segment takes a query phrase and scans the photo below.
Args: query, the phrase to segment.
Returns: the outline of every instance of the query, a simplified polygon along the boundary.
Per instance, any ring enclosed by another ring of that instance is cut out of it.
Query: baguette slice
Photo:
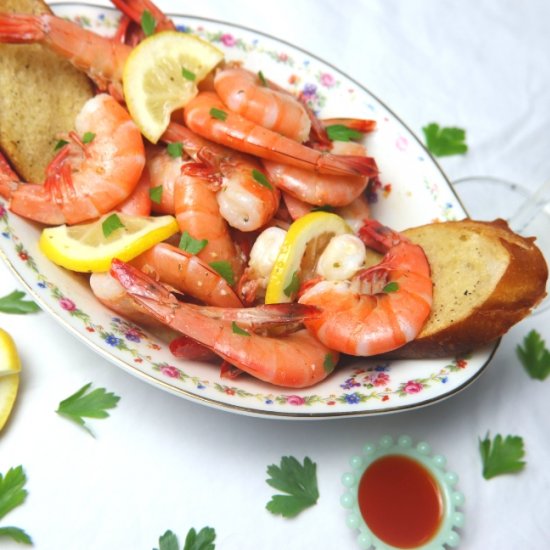
[[[548,271],[544,257],[534,243],[534,238],[524,238],[512,232],[505,221],[482,222],[469,220],[435,223],[405,230],[404,234],[424,249],[430,264],[434,286],[434,298],[432,312],[421,332],[415,340],[388,355],[398,358],[422,358],[451,356],[467,352],[496,340],[527,315],[544,298]]]
[[[24,45],[0,44],[0,147],[22,179],[35,183],[42,183],[45,177],[45,169],[55,153],[54,149],[59,137],[74,128],[74,121],[83,104],[93,95],[93,88],[87,77],[68,62],[39,44]],[[47,5],[40,0],[0,0],[0,12],[38,13],[51,13]]]

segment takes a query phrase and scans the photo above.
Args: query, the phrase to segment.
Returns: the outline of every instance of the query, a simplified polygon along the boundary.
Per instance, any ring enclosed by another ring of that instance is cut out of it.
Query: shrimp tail
[[[307,319],[312,319],[318,316],[321,310],[317,307],[294,303],[259,306],[255,308],[227,308],[186,304],[184,305],[205,317],[222,322],[231,322],[251,329],[266,328],[294,323],[300,323]],[[119,282],[129,295],[141,305],[148,309],[154,317],[167,324],[171,322],[174,312],[180,305],[176,297],[163,285],[155,281],[149,276],[137,268],[118,259],[113,259],[111,267],[111,275]]]
[[[17,190],[20,184],[19,178],[13,170],[4,155],[0,151],[0,196],[7,200],[11,197],[12,193]]]
[[[112,4],[130,19],[136,23],[141,25],[141,19],[145,11],[152,15],[155,22],[155,31],[166,30],[175,30],[175,25],[154,3],[149,0],[111,0]]]
[[[317,169],[318,173],[340,175],[353,175],[364,176],[369,178],[377,176],[379,172],[374,158],[354,155],[336,155],[328,153],[321,156],[317,163]]]
[[[35,15],[21,14],[0,14],[0,42],[13,43],[26,43],[39,41],[45,38],[45,34],[41,18]]]
[[[325,129],[331,126],[344,126],[344,127],[352,130],[356,130],[362,133],[368,133],[373,131],[376,129],[377,125],[376,121],[371,119],[340,118],[331,118],[329,119],[323,119],[321,123]]]
[[[359,238],[370,248],[382,253],[386,253],[391,247],[403,242],[409,242],[404,236],[388,227],[385,226],[376,220],[370,219],[364,222],[358,233]]]

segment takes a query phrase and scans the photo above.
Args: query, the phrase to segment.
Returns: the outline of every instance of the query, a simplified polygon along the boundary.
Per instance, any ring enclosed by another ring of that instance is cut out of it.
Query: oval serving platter
[[[120,318],[102,306],[91,293],[86,276],[71,273],[49,262],[37,248],[41,227],[9,212],[5,204],[0,199],[0,251],[3,259],[40,305],[67,329],[101,355],[119,367],[149,383],[193,401],[229,411],[258,416],[294,419],[319,419],[380,414],[402,411],[430,404],[452,396],[473,382],[485,368],[497,347],[493,345],[466,356],[443,359],[386,361],[360,358],[347,360],[326,380],[311,388],[300,390],[280,388],[258,381],[244,374],[233,380],[220,379],[219,366],[176,359],[169,351],[167,342]],[[464,218],[465,212],[442,171],[417,138],[385,105],[362,86],[330,65],[300,49],[260,32],[217,21],[174,15],[173,19],[181,30],[194,33],[218,46],[230,60],[242,60],[252,71],[258,71],[297,94],[304,96],[321,116],[370,118],[377,120],[377,130],[366,137],[366,145],[380,168],[380,180],[370,197],[373,217],[398,230],[437,220],[450,220]],[[104,35],[113,34],[120,16],[115,10],[80,4],[53,5],[56,13]]]

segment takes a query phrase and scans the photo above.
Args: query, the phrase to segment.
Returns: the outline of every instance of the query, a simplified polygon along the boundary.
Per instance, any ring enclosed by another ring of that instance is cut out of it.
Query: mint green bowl
[[[402,434],[395,443],[391,436],[386,435],[379,440],[378,444],[368,443],[363,446],[362,455],[350,457],[350,465],[353,471],[346,473],[342,476],[342,482],[346,489],[340,500],[341,504],[347,511],[346,523],[350,528],[359,530],[358,543],[361,549],[390,550],[403,550],[379,539],[369,528],[365,522],[360,511],[357,496],[359,483],[366,469],[376,460],[387,455],[402,455],[415,460],[424,466],[431,474],[438,484],[443,502],[443,516],[440,527],[433,537],[427,543],[415,547],[414,550],[444,550],[445,546],[456,548],[460,542],[460,537],[454,529],[464,527],[464,514],[456,509],[464,505],[464,495],[454,489],[459,479],[456,474],[445,470],[446,458],[440,455],[432,455],[430,446],[425,442],[421,442],[414,446],[411,437]]]

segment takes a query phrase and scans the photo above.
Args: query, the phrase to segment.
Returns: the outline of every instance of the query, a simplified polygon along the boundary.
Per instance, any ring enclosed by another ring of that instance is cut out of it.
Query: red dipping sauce
[[[406,456],[396,454],[381,457],[370,464],[363,474],[358,487],[358,503],[363,519],[373,534],[387,544],[404,549],[417,547],[428,542],[437,532],[443,518],[443,500],[439,485],[430,472],[419,462]]]

